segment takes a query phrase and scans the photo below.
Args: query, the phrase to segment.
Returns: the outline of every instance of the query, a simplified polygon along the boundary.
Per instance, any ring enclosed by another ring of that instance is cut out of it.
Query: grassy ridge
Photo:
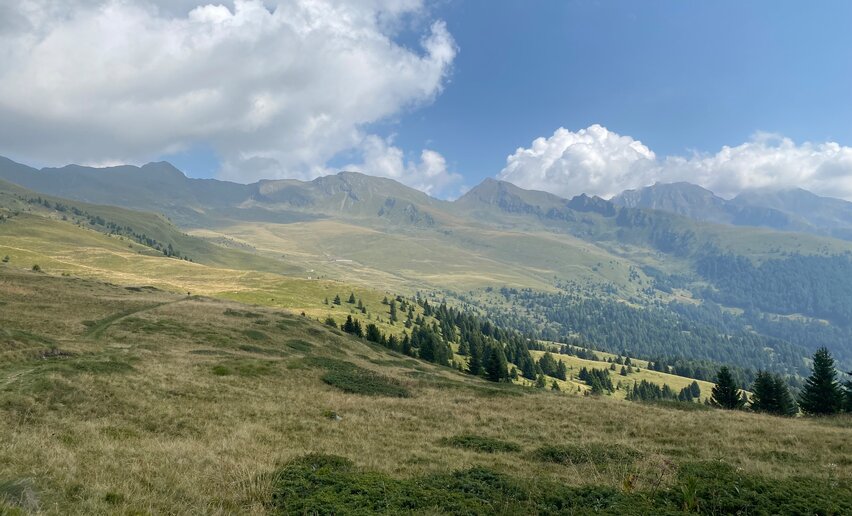
[[[362,490],[364,503],[387,503],[404,511],[406,500],[421,500],[423,510],[480,507],[479,513],[495,509],[486,500],[503,500],[507,508],[586,510],[584,503],[603,500],[610,513],[622,507],[682,508],[684,491],[710,511],[782,499],[842,511],[851,498],[842,481],[852,475],[852,455],[849,450],[850,420],[792,420],[745,413],[676,411],[661,407],[499,386],[378,349],[297,315],[231,302],[0,268],[0,326],[4,331],[0,344],[0,507],[59,514],[123,512],[262,513],[286,508],[289,502],[314,511],[329,506],[340,512],[358,499],[328,495],[299,461],[307,453],[338,455],[329,473],[343,492],[384,481],[385,491]],[[370,371],[405,389],[411,396],[364,396],[322,381],[330,363]],[[484,453],[477,447],[503,441],[517,445],[501,453]],[[479,436],[458,447],[441,444],[458,436]],[[308,490],[303,497],[287,495],[296,486]],[[709,473],[693,464],[722,464]],[[459,486],[442,491],[428,490],[428,486]],[[594,460],[542,460],[567,456]]]

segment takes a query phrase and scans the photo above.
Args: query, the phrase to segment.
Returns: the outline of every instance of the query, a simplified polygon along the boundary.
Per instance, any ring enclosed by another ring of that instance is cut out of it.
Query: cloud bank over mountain
[[[327,172],[326,163],[343,151],[365,156],[358,169],[418,185],[430,178],[423,188],[436,188],[455,180],[436,151],[424,150],[419,163],[385,166],[376,156],[378,139],[392,162],[401,151],[365,129],[367,125],[394,117],[432,101],[443,89],[458,49],[442,20],[430,20],[419,0],[264,0],[218,2],[147,0],[129,2],[118,0],[26,0],[0,7],[0,153],[37,160],[45,164],[141,162],[202,144],[211,147],[221,161],[220,177],[245,182],[263,178],[289,177],[310,178]],[[413,26],[423,28],[418,48],[397,43],[397,35]]]
[[[507,158],[506,166],[497,177],[525,188],[543,190],[567,197],[582,193],[609,197],[627,189],[639,188],[658,182],[685,181],[703,186],[724,197],[732,197],[745,190],[756,188],[803,188],[818,194],[852,200],[852,148],[833,142],[798,144],[790,139],[776,134],[758,133],[745,143],[731,147],[726,146],[714,154],[696,153],[689,156],[671,156],[660,158],[639,140],[612,132],[598,124],[575,132],[562,128],[557,129],[552,136],[538,138],[527,148],[520,148]]]

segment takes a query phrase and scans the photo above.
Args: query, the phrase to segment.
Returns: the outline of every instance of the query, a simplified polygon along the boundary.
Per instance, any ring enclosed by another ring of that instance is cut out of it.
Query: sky
[[[169,160],[190,176],[250,182],[265,178],[309,179],[347,169],[389,177],[438,197],[454,198],[489,176],[568,197],[582,193],[606,196],[659,182],[690,181],[729,198],[749,188],[803,188],[852,201],[852,33],[847,27],[852,14],[851,2],[734,1],[398,0],[24,0],[0,3],[0,154],[35,166],[58,166],[72,162],[96,166]]]

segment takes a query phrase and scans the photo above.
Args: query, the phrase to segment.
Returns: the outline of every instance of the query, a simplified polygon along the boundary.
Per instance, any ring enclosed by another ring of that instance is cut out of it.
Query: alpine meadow
[[[757,2],[528,2],[296,0],[93,0],[78,3],[31,0],[0,9],[0,514],[381,514],[852,515],[852,160],[850,48],[849,4],[831,1],[818,6]]]

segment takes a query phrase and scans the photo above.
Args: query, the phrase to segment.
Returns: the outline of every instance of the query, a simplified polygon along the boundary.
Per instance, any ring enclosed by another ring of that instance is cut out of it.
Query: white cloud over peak
[[[348,165],[343,169],[394,179],[431,195],[454,194],[449,189],[460,184],[463,177],[448,170],[445,158],[440,153],[425,148],[421,153],[419,161],[406,160],[402,150],[392,145],[390,140],[383,139],[376,136],[367,136],[361,146],[363,157],[362,163]]]
[[[640,142],[628,136],[622,136],[599,125],[593,125],[575,132],[560,127],[548,138],[540,137],[533,141],[530,148],[519,148],[507,158],[507,164],[498,177],[524,188],[548,191],[560,195],[587,193],[606,195],[618,184],[637,184],[647,179],[640,177],[643,171],[653,166],[656,158],[653,152]]]
[[[670,156],[660,159],[638,140],[612,132],[598,125],[574,132],[559,127],[551,137],[535,139],[529,148],[520,148],[507,158],[507,165],[497,176],[525,188],[543,190],[565,197],[583,193],[609,197],[627,189],[640,188],[658,182],[686,181],[703,186],[724,197],[731,197],[750,188],[803,188],[818,194],[852,200],[852,148],[833,142],[797,144],[789,138],[769,133],[758,133],[745,143],[732,147],[726,146],[716,153],[696,153],[690,156]]]
[[[236,0],[213,4],[198,0],[24,0],[0,7],[0,131],[0,152],[51,163],[106,161],[141,162],[163,154],[178,152],[200,143],[211,146],[223,161],[222,177],[241,181],[280,177],[310,178],[325,170],[325,163],[337,154],[372,141],[362,128],[433,100],[441,91],[458,50],[443,21],[433,21],[423,35],[419,51],[395,43],[394,36],[409,15],[425,21],[421,0]]]

